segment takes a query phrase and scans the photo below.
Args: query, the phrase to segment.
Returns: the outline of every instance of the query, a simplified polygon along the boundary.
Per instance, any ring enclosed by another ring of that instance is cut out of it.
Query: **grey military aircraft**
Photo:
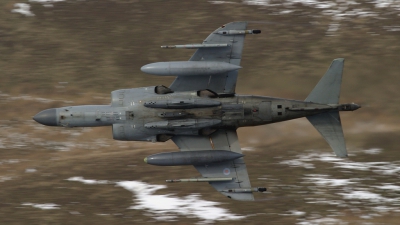
[[[193,165],[200,173],[202,177],[170,180],[166,182],[208,182],[223,195],[236,200],[254,200],[253,192],[264,192],[267,188],[251,186],[236,130],[240,127],[263,125],[299,118],[306,117],[325,139],[338,157],[348,157],[339,114],[339,111],[352,111],[361,107],[356,104],[339,104],[344,59],[340,58],[334,60],[326,73],[304,101],[284,99],[280,98],[236,94],[235,89],[241,58],[245,34],[260,34],[261,30],[247,30],[247,22],[231,22],[216,29],[200,44],[174,45],[160,46],[164,48],[182,48],[197,49],[189,61],[159,62],[149,64],[140,68],[143,72],[160,76],[177,76],[170,86],[156,86],[116,90],[111,93],[111,105],[95,105],[73,106],[48,109],[38,113],[33,118],[36,122],[49,126],[82,127],[111,126],[114,140],[133,141],[164,142],[171,139],[181,151],[155,154],[145,158],[145,163],[162,166]]]

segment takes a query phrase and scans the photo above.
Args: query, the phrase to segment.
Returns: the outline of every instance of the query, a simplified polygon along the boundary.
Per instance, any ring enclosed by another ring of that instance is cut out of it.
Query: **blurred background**
[[[0,6],[0,224],[131,224],[152,222],[186,224],[190,223],[263,224],[267,221],[274,224],[397,224],[400,218],[400,154],[399,150],[400,120],[398,113],[400,109],[400,2],[393,0],[284,0],[202,1],[120,0],[2,0]],[[207,184],[165,184],[165,179],[195,177],[199,175],[193,167],[158,167],[145,164],[143,158],[154,153],[178,150],[172,142],[161,143],[121,142],[112,140],[111,128],[64,128],[46,127],[34,122],[31,117],[40,111],[49,108],[85,104],[109,104],[111,90],[157,85],[169,86],[173,79],[148,75],[141,72],[140,67],[151,62],[188,60],[195,50],[161,49],[160,45],[200,43],[216,28],[231,21],[249,21],[248,29],[262,29],[261,35],[246,35],[236,92],[240,94],[262,95],[304,100],[325,72],[334,58],[346,58],[340,103],[359,103],[363,107],[355,112],[342,112],[341,117],[350,158],[341,160],[334,157],[332,151],[315,129],[304,119],[238,130],[241,145],[246,154],[245,158],[252,185],[269,187],[269,193],[255,195],[257,202],[234,202],[217,193]]]

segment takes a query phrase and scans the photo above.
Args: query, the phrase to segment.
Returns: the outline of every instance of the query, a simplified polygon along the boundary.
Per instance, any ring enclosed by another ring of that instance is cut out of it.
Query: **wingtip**
[[[345,159],[343,158],[348,158],[348,156],[347,152],[344,154],[336,154],[337,157],[341,158]]]
[[[339,61],[344,62],[345,60],[345,58],[337,58],[332,61]]]

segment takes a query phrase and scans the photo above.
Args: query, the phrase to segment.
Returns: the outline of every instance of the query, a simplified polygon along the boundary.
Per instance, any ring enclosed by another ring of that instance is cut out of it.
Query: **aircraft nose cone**
[[[56,110],[57,109],[54,108],[50,109],[44,110],[40,112],[33,117],[33,121],[34,120],[39,123],[44,125],[51,126],[57,126],[57,119]]]

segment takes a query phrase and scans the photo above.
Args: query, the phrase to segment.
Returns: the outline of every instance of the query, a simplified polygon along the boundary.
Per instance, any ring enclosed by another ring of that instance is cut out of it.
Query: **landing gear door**
[[[257,117],[258,117],[264,121],[270,121],[272,120],[271,107],[271,102],[268,102],[264,101],[259,104],[259,111]]]

